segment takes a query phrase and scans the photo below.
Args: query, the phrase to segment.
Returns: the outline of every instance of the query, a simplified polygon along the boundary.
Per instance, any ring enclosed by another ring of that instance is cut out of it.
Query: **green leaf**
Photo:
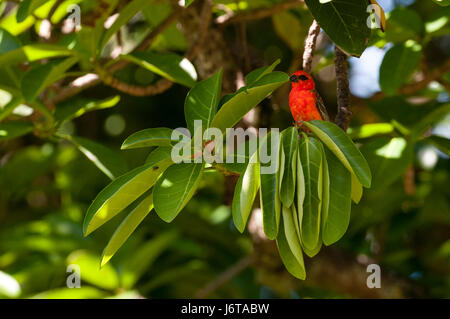
[[[360,56],[367,46],[369,36],[371,30],[367,25],[367,21],[369,14],[367,11],[368,2],[364,1],[332,0],[324,3],[316,0],[305,0],[305,1],[313,16],[318,22],[320,26],[334,43],[344,51],[351,55]]]
[[[296,127],[291,127],[284,130],[281,134],[281,153],[284,158],[284,168],[283,173],[280,180],[280,199],[283,204],[287,207],[291,207],[294,200],[295,189],[296,175],[297,167],[296,169],[297,159],[298,133]]]
[[[173,162],[168,158],[161,161],[146,164],[136,168],[113,181],[100,192],[89,207],[83,225],[83,233],[86,236],[101,226],[119,213],[155,184],[157,179]]]
[[[57,105],[54,114],[56,120],[60,122],[68,121],[75,118],[79,117],[88,112],[113,107],[120,101],[120,96],[116,95],[102,100],[95,100],[89,99],[82,97],[78,97],[63,102]]]
[[[29,133],[33,130],[33,124],[29,122],[25,122],[16,121],[12,122],[8,122],[0,124],[0,141],[3,141],[11,139],[25,135]]]
[[[280,59],[277,59],[276,61],[269,66],[266,66],[258,68],[254,70],[245,76],[245,82],[247,87],[251,87],[260,79],[267,74],[271,73],[280,62]]]
[[[408,141],[400,137],[394,138],[380,137],[372,140],[361,147],[361,152],[367,160],[371,169],[374,174],[372,182],[372,189],[377,190],[387,187],[403,175],[405,171],[413,161],[413,148],[412,144],[408,144]]]
[[[306,274],[303,257],[302,250],[299,242],[292,238],[293,227],[295,228],[292,222],[284,222],[284,213],[283,211],[283,217],[281,221],[283,226],[280,227],[276,243],[277,243],[278,250],[283,263],[288,271],[294,276],[299,279],[303,280],[306,278]],[[286,228],[288,229],[289,233],[294,249],[293,251],[289,244],[286,233]],[[289,217],[289,214],[286,215]]]
[[[147,5],[151,4],[151,1],[145,0],[133,0],[128,3],[125,7],[120,10],[120,14],[113,24],[111,26],[103,35],[100,46],[100,50],[104,47],[113,35],[119,31],[122,26],[123,26],[131,19],[141,10],[145,8]]]
[[[5,44],[1,44],[5,40],[1,40],[0,45],[0,50],[6,50],[8,51],[1,52],[0,57],[0,66],[9,65],[13,65],[26,62],[31,62],[43,59],[58,57],[70,56],[74,54],[74,52],[64,47],[56,45],[46,44],[34,44],[26,45],[22,47],[17,47],[17,42],[14,47],[14,44],[9,41]],[[0,39],[3,37],[7,37],[5,31],[5,30],[0,29]],[[14,48],[13,50],[7,50],[9,48]]]
[[[210,126],[218,128],[223,132],[225,132],[226,128],[231,128],[247,113],[277,88],[289,80],[289,76],[282,72],[276,71],[265,75],[257,81],[252,87],[237,94],[223,104],[215,116]]]
[[[351,200],[357,204],[359,203],[362,197],[363,193],[363,187],[361,183],[359,181],[354,174],[351,174]]]
[[[279,198],[279,182],[280,178],[279,173],[279,160],[280,146],[279,135],[276,135],[277,138],[273,138],[270,132],[265,137],[261,144],[259,156],[260,156],[260,203],[263,219],[263,227],[265,235],[271,240],[277,239],[280,219],[281,202]],[[274,158],[276,160],[264,163],[262,158],[267,155],[270,159]],[[274,167],[274,173],[269,173],[264,171],[266,168],[268,171],[270,166]],[[267,149],[267,154],[261,155],[261,149],[263,150]]]
[[[164,221],[169,223],[173,220],[190,200],[194,194],[197,188],[203,172],[203,163],[181,163],[173,166],[166,170],[156,184],[154,191],[154,203],[155,209],[159,217]]]
[[[144,194],[134,203],[131,211],[118,227],[110,239],[103,251],[101,259],[101,267],[103,267],[113,256],[117,251],[125,242],[135,230],[153,208],[153,199],[152,190],[149,190]]]
[[[153,150],[147,157],[145,161],[145,163],[156,162],[171,157],[171,155],[172,147],[164,147],[160,146]]]
[[[79,266],[82,280],[103,289],[109,290],[113,290],[119,287],[119,278],[117,273],[113,267],[109,264],[104,267],[100,270],[98,263],[98,256],[90,252],[83,250],[77,250],[69,255],[67,258],[67,264],[75,264]]]
[[[233,161],[227,161],[225,156],[230,155],[226,152],[224,152],[224,161],[220,165],[229,171],[234,172],[240,174],[244,173],[248,165],[250,157],[252,156],[257,149],[258,137],[254,135],[250,135],[248,139],[241,141],[238,140],[236,144],[233,148]]]
[[[168,128],[148,128],[150,129],[145,129],[132,134],[122,143],[121,149],[127,149],[142,148],[156,146],[172,146],[180,141],[177,139],[173,139],[172,136],[173,130]]]
[[[381,89],[388,95],[394,95],[397,91],[408,79],[411,74],[417,66],[420,60],[421,54],[421,46],[414,41],[411,40],[404,43],[398,44],[391,48],[385,55],[379,70],[379,80]]]
[[[34,68],[27,72],[23,78],[21,83],[22,93],[24,97],[27,101],[31,101],[35,100],[38,95],[47,87],[57,81],[61,79],[66,71],[71,68],[74,64],[78,62],[78,57],[72,57],[62,61],[52,61]]]
[[[432,135],[424,139],[423,142],[432,144],[445,154],[448,156],[450,156],[450,141],[448,138],[441,136],[436,135]]]
[[[234,223],[237,229],[242,233],[244,232],[247,221],[252,209],[254,201],[260,186],[260,164],[258,158],[258,152],[255,152],[250,159],[249,163],[244,173],[239,178],[235,190],[232,205],[232,214]]]
[[[297,153],[297,173],[296,171],[297,176],[296,199],[297,199],[296,203],[297,207],[296,214],[297,212],[297,220],[298,226],[302,224],[303,211],[304,207],[304,202],[306,193],[305,178],[303,170],[303,166],[301,160],[301,152],[300,145],[299,145]],[[299,226],[299,233],[301,236],[301,229]]]
[[[21,48],[21,44],[19,40],[14,36],[7,31],[7,30],[0,28],[0,55],[2,56],[7,53],[15,50]]]
[[[321,207],[322,193],[323,163],[322,159],[323,153],[323,147],[320,141],[316,139],[303,134],[303,137],[300,144],[300,156],[305,182],[305,196],[303,205],[303,209],[300,228],[303,247],[309,250],[312,250],[316,248],[318,244],[321,225]]]
[[[28,16],[32,14],[34,10],[41,6],[47,2],[49,2],[49,0],[25,0],[20,3],[16,16],[17,22],[20,23],[24,21],[28,18]]]
[[[322,239],[324,244],[328,246],[338,241],[345,233],[349,225],[351,208],[351,175],[344,166],[332,152],[325,148],[324,149],[328,166],[329,190],[329,202],[328,209],[323,211],[322,218]]]
[[[372,178],[370,168],[366,160],[358,149],[353,143],[351,139],[336,125],[330,122],[315,120],[303,123],[331,150],[350,172],[356,176],[363,186],[367,188],[370,187]]]
[[[127,168],[126,162],[124,160],[121,156],[107,147],[103,145],[88,139],[80,137],[68,136],[63,137],[75,144],[82,153],[107,176],[112,180],[122,175],[126,172]]]
[[[222,83],[222,70],[207,79],[196,84],[189,92],[185,101],[184,110],[187,126],[193,136],[194,132],[194,120],[201,120],[203,128],[209,128],[216,112],[220,100]]]
[[[194,67],[190,61],[183,57],[173,53],[165,53],[153,52],[147,51],[149,52],[136,52],[126,55],[122,55],[121,58],[134,63],[169,80],[189,87],[193,87],[197,79],[197,74]]]

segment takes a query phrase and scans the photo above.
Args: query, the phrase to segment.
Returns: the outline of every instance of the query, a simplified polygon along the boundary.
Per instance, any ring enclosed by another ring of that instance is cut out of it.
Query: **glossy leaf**
[[[121,156],[107,147],[103,145],[88,139],[80,137],[73,137],[66,136],[66,138],[75,144],[78,148],[86,157],[89,160],[93,163],[107,176],[112,180],[117,177],[122,175],[126,172],[127,168],[126,162],[124,160]]]
[[[296,127],[291,127],[281,132],[281,153],[284,158],[284,168],[283,173],[280,180],[280,199],[283,204],[287,207],[291,207],[294,200],[295,189],[296,175],[297,167],[296,169],[297,159],[298,133]]]
[[[316,120],[303,123],[330,149],[351,173],[355,175],[363,186],[367,188],[370,187],[372,178],[370,168],[366,160],[358,149],[347,135],[336,125],[334,123]]]
[[[204,164],[200,163],[181,163],[173,166],[166,170],[156,184],[153,195],[154,195],[154,203],[155,209],[159,217],[166,222],[171,222],[191,199],[195,192],[202,175]]]
[[[258,68],[254,70],[245,76],[245,82],[247,87],[251,87],[260,79],[267,74],[271,73],[280,62],[280,59],[277,59],[276,61],[269,66],[266,66]]]
[[[189,92],[185,101],[184,110],[187,126],[193,136],[194,133],[194,120],[201,120],[204,129],[209,128],[216,112],[220,100],[222,83],[222,72],[221,70],[207,79],[196,84]]]
[[[329,202],[328,209],[323,211],[322,218],[322,239],[324,244],[328,246],[338,241],[345,233],[349,225],[351,208],[351,176],[349,172],[331,151],[324,147],[329,174],[328,173],[329,183]]]
[[[277,88],[289,80],[289,76],[282,72],[276,71],[265,75],[257,81],[255,82],[253,86],[237,94],[223,104],[215,116],[212,122],[211,127],[219,128],[223,132],[225,132],[226,128],[231,128],[247,113]]]
[[[138,167],[114,180],[99,193],[89,207],[83,225],[83,233],[86,236],[101,226],[119,213],[150,188],[154,185],[157,179],[172,163],[171,158],[166,159],[158,162],[149,163],[142,166]]]
[[[174,53],[161,53],[148,51],[146,52],[134,52],[130,54],[121,56],[124,59],[133,62],[146,69],[170,80],[177,83],[190,87],[194,86],[197,79],[197,75],[194,67],[190,61]]]
[[[260,150],[267,150],[267,156],[276,160],[265,163],[261,160],[260,161],[260,203],[263,219],[263,227],[265,235],[271,240],[273,240],[277,238],[280,221],[281,207],[281,202],[279,198],[279,157],[280,143],[279,138],[275,138],[275,143],[272,142],[272,136],[270,132],[265,137],[260,147]],[[272,164],[275,169],[274,173],[263,172],[265,168],[269,169]],[[260,151],[259,155],[261,159],[262,155]]]
[[[172,139],[172,134],[173,130],[168,128],[148,128],[150,129],[145,129],[132,134],[122,143],[121,149],[130,149],[147,147],[158,146],[170,146],[175,144],[180,141],[176,139]]]
[[[61,46],[49,44],[31,44],[20,47],[16,47],[9,45],[5,48],[15,48],[12,50],[4,51],[0,56],[0,66],[9,65],[13,65],[26,62],[31,62],[43,59],[68,56],[75,54],[70,50]],[[0,36],[5,36],[1,34],[6,31],[0,29]],[[0,44],[0,47],[4,45]]]
[[[323,155],[323,147],[320,141],[314,138],[304,135],[299,146],[301,161],[305,182],[305,197],[303,205],[303,210],[301,224],[301,234],[303,246],[312,251],[317,245],[319,241],[319,236],[321,224],[321,211],[322,189],[323,167],[322,157]]]
[[[298,246],[294,243],[297,243],[292,238],[292,227],[296,227],[291,223],[285,222],[284,217],[281,219],[282,227],[280,227],[276,243],[277,243],[278,250],[283,263],[288,271],[294,276],[299,279],[304,280],[306,277],[306,273],[304,264],[303,255],[300,245],[297,240]],[[286,228],[288,228],[290,235],[291,240],[293,241],[294,251],[291,248],[288,241],[286,232]]]
[[[120,96],[116,95],[105,99],[100,100],[96,100],[80,97],[63,102],[57,105],[54,114],[56,120],[60,122],[68,121],[75,118],[79,117],[88,112],[113,107],[120,101]]]
[[[367,25],[367,21],[369,14],[367,11],[368,2],[364,1],[354,0],[350,1],[346,0],[321,1],[313,0],[305,0],[305,1],[313,16],[318,22],[320,26],[334,43],[340,47],[344,51],[351,55],[360,56],[365,49],[370,35],[370,29]]]
[[[239,232],[243,233],[249,216],[251,212],[256,195],[260,186],[260,165],[258,159],[258,152],[255,152],[250,159],[249,163],[244,173],[239,178],[235,190],[232,205],[232,214],[234,223]]]
[[[101,259],[101,267],[103,267],[113,256],[117,251],[126,241],[144,219],[153,208],[153,199],[152,190],[149,190],[138,199],[133,205],[134,206],[130,212],[127,216],[118,227],[110,239],[103,251]]]

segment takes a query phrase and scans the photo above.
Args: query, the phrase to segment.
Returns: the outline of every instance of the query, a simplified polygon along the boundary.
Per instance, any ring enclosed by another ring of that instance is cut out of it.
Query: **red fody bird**
[[[322,100],[315,90],[315,83],[311,76],[306,72],[299,70],[292,75],[290,79],[292,86],[289,96],[289,104],[292,115],[297,125],[301,124],[303,121],[320,120],[328,120],[328,116]]]

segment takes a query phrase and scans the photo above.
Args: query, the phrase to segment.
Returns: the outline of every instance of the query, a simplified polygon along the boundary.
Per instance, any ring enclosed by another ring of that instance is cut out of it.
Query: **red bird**
[[[301,124],[303,121],[320,120],[328,120],[328,116],[322,100],[315,90],[315,85],[314,81],[310,75],[303,71],[297,71],[289,78],[292,84],[292,88],[289,95],[289,104],[292,115],[297,125]]]

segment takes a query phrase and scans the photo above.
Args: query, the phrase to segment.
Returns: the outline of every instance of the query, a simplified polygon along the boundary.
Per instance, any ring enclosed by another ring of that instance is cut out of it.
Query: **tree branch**
[[[320,27],[316,20],[314,20],[310,27],[308,35],[305,41],[305,47],[303,55],[303,70],[308,73],[310,73],[312,65],[313,53],[315,49],[317,38],[320,32]]]
[[[345,53],[340,50],[336,45],[335,48],[335,64],[337,87],[337,99],[338,109],[337,114],[335,120],[336,124],[346,131],[349,125],[352,113],[349,109],[349,105],[350,93],[348,76],[347,57]]]

